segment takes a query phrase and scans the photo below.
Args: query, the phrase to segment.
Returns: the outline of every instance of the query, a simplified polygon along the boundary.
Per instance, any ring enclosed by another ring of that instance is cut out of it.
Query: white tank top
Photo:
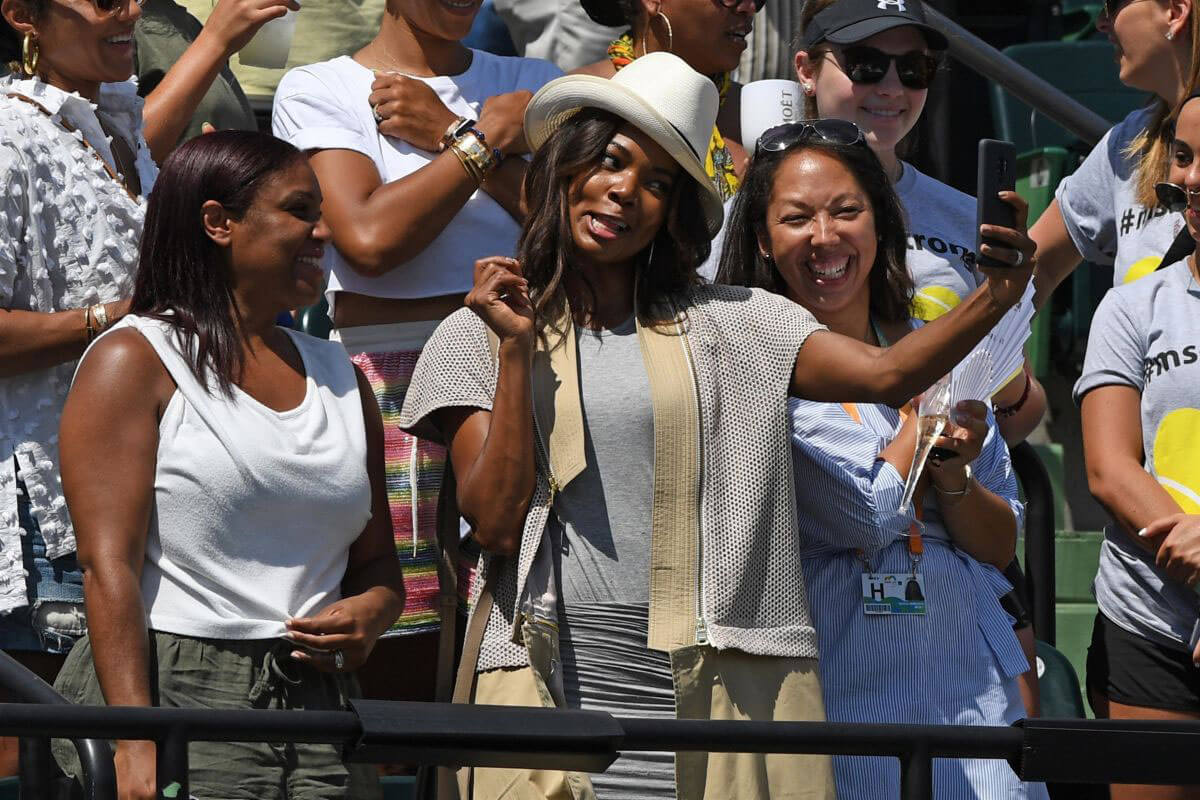
[[[197,382],[181,352],[174,327],[156,320],[129,315],[113,328],[134,327],[149,341],[178,387],[161,418],[154,486],[154,499],[141,586],[150,628],[193,637],[247,640],[281,636],[286,617],[309,615],[339,599],[350,548],[370,518],[371,493],[367,475],[364,420],[355,372],[342,346],[288,330],[304,362],[307,392],[299,406],[281,413],[268,408],[235,386],[232,398],[221,393],[210,376],[210,392]]]

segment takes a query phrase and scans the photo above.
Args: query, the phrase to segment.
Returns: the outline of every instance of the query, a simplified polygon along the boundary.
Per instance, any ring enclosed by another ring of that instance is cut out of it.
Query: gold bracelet
[[[94,304],[91,308],[92,315],[96,322],[97,333],[103,333],[109,326],[109,321],[105,304]]]
[[[455,140],[453,147],[459,149],[478,170],[481,176],[485,176],[499,165],[499,159],[494,151],[488,147],[484,138],[475,129],[470,129]]]
[[[457,141],[448,146],[449,151],[453,153],[469,176],[478,184],[483,183],[483,176],[475,163],[469,157],[459,145]]]
[[[93,322],[91,306],[83,308],[85,328],[86,340],[89,344],[95,339],[97,332]]]

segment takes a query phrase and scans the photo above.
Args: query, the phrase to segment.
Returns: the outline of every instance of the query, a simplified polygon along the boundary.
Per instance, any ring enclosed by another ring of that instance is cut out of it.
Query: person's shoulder
[[[604,78],[612,78],[615,74],[615,69],[610,59],[603,59],[603,60],[583,65],[572,70],[569,74],[576,75],[585,75]]]
[[[499,55],[485,51],[473,50],[474,61],[472,70],[488,81],[494,81],[501,84],[498,88],[502,91],[515,91],[523,89],[535,91],[548,82],[563,75],[562,70],[551,62],[537,58]]]
[[[970,195],[954,187],[924,173],[905,161],[904,166],[906,173],[911,171],[912,177],[912,182],[902,194],[902,200],[912,197],[934,198],[942,204],[954,207],[959,210],[969,210],[974,214],[976,203],[976,199]]]
[[[1123,119],[1114,125],[1106,135],[1109,146],[1117,146],[1123,148],[1129,144],[1132,140],[1144,132],[1151,122],[1155,113],[1154,107],[1151,105],[1138,108],[1132,111]]]
[[[146,333],[167,324],[145,318],[127,316],[88,347],[80,361],[80,369],[85,363],[93,370],[97,369],[128,377],[130,383],[136,385],[138,379],[157,374],[165,370],[155,349]]]
[[[295,67],[288,70],[280,81],[275,95],[280,98],[299,93],[309,93],[322,90],[337,92],[338,87],[347,86],[364,79],[370,72],[348,56],[339,56],[333,59]]]
[[[783,316],[811,317],[810,312],[787,297],[764,289],[722,284],[700,284],[690,288],[687,293],[689,304],[701,308],[707,313],[725,321],[750,326],[756,329],[763,326],[769,327]]]
[[[1170,299],[1182,299],[1187,297],[1187,291],[1193,281],[1193,276],[1187,259],[1183,259],[1173,264],[1159,269],[1131,282],[1115,286],[1105,294],[1105,301],[1111,296],[1115,301],[1133,308],[1140,308],[1149,303],[1154,302],[1158,295],[1165,291]]]

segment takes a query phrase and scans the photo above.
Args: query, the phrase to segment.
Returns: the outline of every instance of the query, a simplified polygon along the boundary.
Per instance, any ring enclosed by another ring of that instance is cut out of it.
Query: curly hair
[[[569,303],[564,278],[570,274],[580,279],[586,296],[569,298],[578,310],[587,313],[595,304],[595,291],[576,266],[576,249],[570,226],[569,210],[577,177],[597,171],[609,143],[626,121],[613,113],[586,108],[565,121],[535,153],[524,180],[524,198],[529,211],[518,246],[518,257],[530,286],[537,329],[541,335],[561,318]],[[693,180],[685,172],[673,187],[665,221],[648,247],[637,258],[640,266],[636,273],[637,314],[643,324],[658,324],[665,320],[664,304],[699,281],[697,269],[710,253],[710,237],[705,226],[699,191]]]
[[[865,143],[842,145],[815,139],[800,139],[784,151],[761,151],[754,156],[735,201],[728,223],[725,245],[716,279],[717,283],[761,288],[780,294],[787,294],[787,284],[772,260],[766,261],[760,253],[759,240],[767,238],[766,224],[767,208],[779,169],[785,160],[803,152],[816,152],[837,160],[851,173],[871,203],[878,242],[876,256],[869,275],[870,311],[874,318],[886,322],[908,321],[913,312],[914,283],[906,267],[907,235],[903,209],[879,160]]]

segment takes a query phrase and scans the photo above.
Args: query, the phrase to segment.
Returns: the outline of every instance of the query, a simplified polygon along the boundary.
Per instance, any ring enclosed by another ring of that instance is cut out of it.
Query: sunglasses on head
[[[852,122],[838,119],[819,119],[817,120],[786,123],[767,129],[759,138],[754,153],[767,152],[782,152],[802,142],[814,139],[836,145],[852,145],[865,142],[860,128]]]
[[[841,47],[841,66],[846,75],[856,84],[876,84],[883,80],[894,60],[900,83],[907,88],[921,90],[929,87],[940,65],[940,58],[928,53],[914,50],[899,55],[886,53],[876,48],[863,45]]]
[[[118,13],[127,6],[129,0],[92,0],[94,7],[102,14],[114,15]],[[145,0],[133,0],[133,4],[140,8],[144,5]]]
[[[741,0],[717,0],[718,3],[724,7],[730,9],[734,9],[740,4]],[[766,0],[754,0],[755,13],[761,10],[765,4]]]

